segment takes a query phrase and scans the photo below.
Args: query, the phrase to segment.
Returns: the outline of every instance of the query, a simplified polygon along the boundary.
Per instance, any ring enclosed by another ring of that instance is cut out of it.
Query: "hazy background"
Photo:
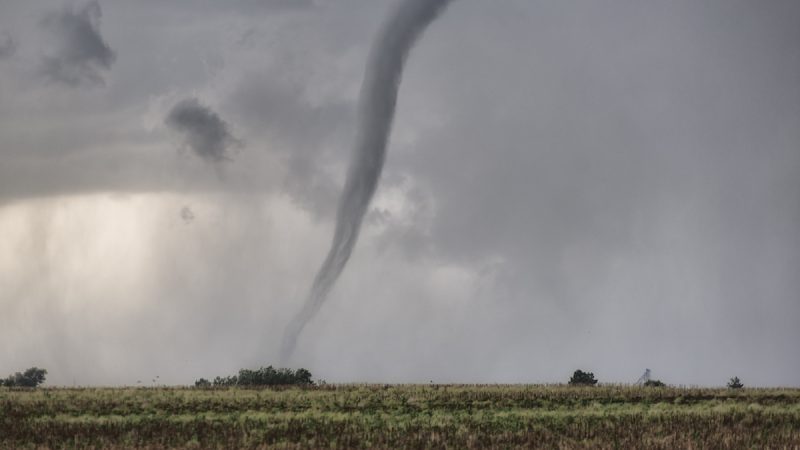
[[[593,371],[601,382],[634,382],[646,367],[668,384],[721,385],[736,374],[748,385],[800,385],[800,26],[800,3],[794,0],[606,1],[457,0],[423,37],[405,71],[385,173],[352,260],[320,314],[305,329],[292,362],[331,382],[565,382],[576,368]],[[101,1],[91,2],[0,0],[0,376],[35,365],[49,369],[49,384],[121,384],[184,383],[277,362],[283,327],[298,309],[327,248],[355,127],[356,100],[371,40],[393,2],[370,0]]]

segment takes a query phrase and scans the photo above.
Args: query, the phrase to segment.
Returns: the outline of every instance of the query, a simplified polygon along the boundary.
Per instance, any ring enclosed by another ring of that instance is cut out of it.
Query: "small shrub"
[[[647,380],[643,385],[643,386],[648,387],[664,387],[667,385],[660,380]]]
[[[744,387],[744,385],[743,385],[738,377],[732,377],[727,384],[727,387],[731,389],[740,389]]]
[[[593,372],[584,372],[581,370],[576,370],[573,374],[569,381],[568,385],[576,385],[593,386],[598,382],[595,378]]]

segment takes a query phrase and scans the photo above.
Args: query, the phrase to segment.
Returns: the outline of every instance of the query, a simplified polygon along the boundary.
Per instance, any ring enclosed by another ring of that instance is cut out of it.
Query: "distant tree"
[[[643,383],[643,386],[648,387],[664,387],[667,385],[664,383],[660,380],[654,380],[650,379]]]
[[[212,386],[211,382],[204,378],[201,378],[195,381],[195,387],[202,388],[208,388]]]
[[[296,384],[313,385],[312,376],[311,372],[304,368],[300,368],[295,371],[294,377]]]
[[[205,382],[217,387],[238,386],[267,386],[290,385],[304,385],[309,386],[314,384],[311,372],[306,369],[302,368],[295,370],[284,368],[275,368],[269,366],[256,369],[241,369],[237,375],[224,377],[216,376],[212,382],[202,379],[196,381],[194,386],[203,387],[207,385],[197,383]]]
[[[584,372],[581,370],[576,370],[573,374],[569,381],[569,385],[580,385],[593,386],[598,382],[595,378],[593,372]]]
[[[727,384],[727,387],[731,389],[740,389],[744,387],[739,378],[735,376],[735,377],[731,378]]]
[[[27,387],[34,388],[45,382],[47,371],[36,367],[32,367],[21,373],[17,372],[5,379],[0,380],[0,385],[11,387]]]

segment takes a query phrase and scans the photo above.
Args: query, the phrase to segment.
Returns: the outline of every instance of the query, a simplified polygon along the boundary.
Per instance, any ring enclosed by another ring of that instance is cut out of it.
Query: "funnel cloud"
[[[406,57],[414,44],[429,24],[433,22],[448,5],[451,0],[407,0],[399,5],[382,28],[370,54],[360,96],[359,115],[359,128],[344,188],[339,203],[334,234],[330,249],[314,280],[307,298],[301,310],[288,325],[285,332],[281,352],[281,360],[286,361],[293,354],[299,335],[305,326],[320,309],[332,287],[345,267],[355,245],[366,210],[373,196],[384,165],[387,143],[394,117],[398,90]]]

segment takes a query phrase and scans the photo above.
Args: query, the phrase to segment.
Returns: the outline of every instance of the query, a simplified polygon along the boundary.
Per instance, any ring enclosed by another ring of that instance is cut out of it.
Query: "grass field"
[[[745,389],[647,388],[612,386],[584,387],[517,385],[329,385],[312,388],[263,389],[123,388],[83,389],[49,388],[24,391],[0,388],[0,448],[369,448],[786,448],[800,448],[800,389]]]

